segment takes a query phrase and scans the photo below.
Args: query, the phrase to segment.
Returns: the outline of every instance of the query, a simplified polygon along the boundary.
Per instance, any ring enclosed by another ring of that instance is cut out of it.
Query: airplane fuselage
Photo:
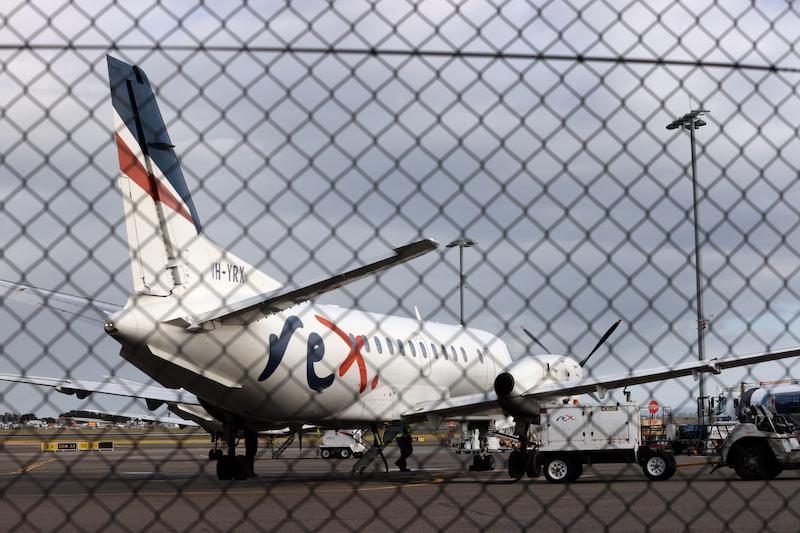
[[[491,391],[496,375],[512,363],[506,344],[495,336],[477,329],[372,313],[334,306],[305,303],[247,324],[228,324],[215,322],[211,328],[195,332],[159,320],[159,304],[130,306],[110,319],[114,325],[112,336],[130,349],[122,354],[161,383],[176,382],[199,397],[219,407],[256,419],[299,423],[320,420],[342,422],[367,422],[399,419],[403,413],[419,403]]]

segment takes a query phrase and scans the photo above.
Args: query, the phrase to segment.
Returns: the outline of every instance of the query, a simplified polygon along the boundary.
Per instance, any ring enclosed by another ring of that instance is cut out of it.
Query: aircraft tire
[[[238,480],[246,480],[248,477],[248,472],[247,461],[243,455],[237,455],[233,461],[232,468],[232,475],[233,479]]]
[[[213,448],[209,450],[208,455],[209,460],[215,460],[216,458],[216,454],[214,449]]]
[[[532,453],[526,463],[526,475],[530,478],[536,478],[540,477],[542,470],[542,465],[537,453]]]
[[[226,481],[231,480],[233,476],[232,467],[232,460],[229,456],[224,456],[217,460],[217,476],[219,480]]]
[[[215,458],[218,460],[224,457],[224,453],[222,449],[217,448],[215,451]]]
[[[514,479],[519,479],[525,475],[526,465],[526,458],[522,451],[518,450],[514,450],[510,452],[508,460],[508,468],[509,476]]]
[[[484,464],[484,470],[489,471],[494,471],[496,466],[495,456],[491,455],[486,455],[483,460]]]

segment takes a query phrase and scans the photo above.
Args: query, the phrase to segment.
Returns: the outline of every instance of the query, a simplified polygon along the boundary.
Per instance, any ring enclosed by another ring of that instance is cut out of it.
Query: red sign
[[[657,413],[659,409],[659,405],[657,401],[653,400],[651,400],[648,405],[649,413],[653,415]]]

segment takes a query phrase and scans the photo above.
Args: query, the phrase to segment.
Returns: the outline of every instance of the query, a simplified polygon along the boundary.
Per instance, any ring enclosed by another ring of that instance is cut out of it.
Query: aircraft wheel
[[[541,476],[542,466],[537,453],[532,453],[529,458],[526,462],[526,475],[530,478],[537,478]]]
[[[325,459],[329,459],[331,456],[331,452],[329,449],[325,448],[323,448],[320,452],[321,457]]]
[[[218,449],[215,450],[215,458],[218,460],[225,456],[223,450],[218,448]]]
[[[483,458],[479,455],[474,455],[472,464],[469,468],[469,471],[482,471],[484,468],[484,462]]]
[[[237,455],[233,462],[233,470],[232,475],[234,480],[246,480],[248,476],[248,472],[247,461],[243,455]]]
[[[350,457],[352,452],[349,448],[344,448],[339,451],[339,454],[342,459],[346,459]]]
[[[233,475],[233,464],[234,460],[228,456],[224,456],[217,460],[217,476],[219,480],[227,481],[232,479]]]
[[[509,454],[508,465],[509,476],[514,479],[519,479],[525,474],[526,464],[526,456],[521,450],[514,450]]]
[[[487,471],[491,471],[495,470],[496,464],[495,457],[492,455],[487,455],[484,459],[484,469]]]
[[[208,455],[209,460],[213,460],[217,458],[216,455],[215,451],[213,448],[209,450]]]

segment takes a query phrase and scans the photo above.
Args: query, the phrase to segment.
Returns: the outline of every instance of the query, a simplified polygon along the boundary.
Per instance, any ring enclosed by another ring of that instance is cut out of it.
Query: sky
[[[521,59],[418,57],[196,50],[200,47],[316,47],[450,50],[683,60],[800,67],[798,13],[786,2],[632,2],[621,8],[602,2],[358,2],[203,2],[126,2],[124,10],[113,2],[7,1],[0,10],[0,278],[123,303],[131,286],[112,132],[105,53],[143,67],[158,92],[159,102],[206,234],[278,280],[292,285],[336,272],[424,236],[446,243],[465,234],[480,244],[464,253],[468,276],[465,305],[468,324],[500,335],[516,358],[534,352],[518,326],[525,324],[552,350],[582,358],[617,317],[624,322],[590,366],[598,375],[692,360],[697,355],[692,210],[688,134],[664,129],[673,118],[701,106],[711,111],[697,137],[705,311],[712,321],[706,351],[712,357],[799,345],[800,253],[797,116],[800,111],[796,74],[742,69]],[[118,357],[119,346],[96,325],[7,301],[0,304],[0,371],[91,379],[112,373],[141,381],[147,378]],[[443,250],[323,297],[324,302],[410,316],[417,306],[425,319],[458,322],[457,252]],[[124,400],[91,397],[85,401],[18,385],[0,385],[0,411],[55,413],[73,408],[144,409]],[[745,379],[781,379],[796,376],[799,363],[788,361],[727,372],[710,380],[709,390]],[[692,408],[690,379],[634,388],[634,399]]]

